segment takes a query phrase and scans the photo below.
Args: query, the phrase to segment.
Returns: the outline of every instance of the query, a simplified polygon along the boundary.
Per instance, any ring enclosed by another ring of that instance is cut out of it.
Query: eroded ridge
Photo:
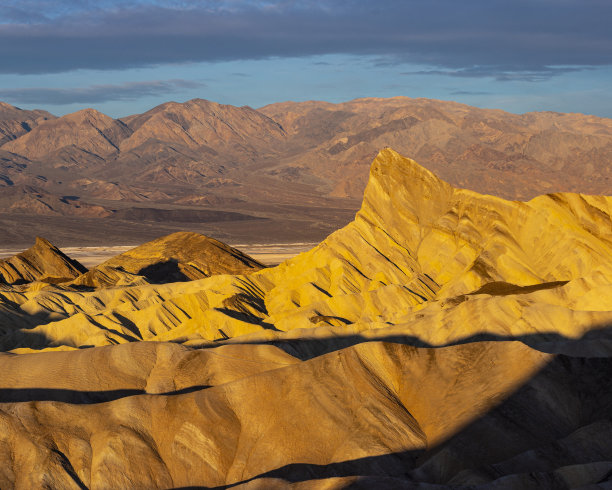
[[[0,291],[0,344],[6,353],[1,355],[0,432],[1,487],[156,487],[207,486],[342,488],[355,484],[411,488],[417,485],[474,485],[531,488],[570,488],[610,481],[612,469],[611,429],[612,390],[608,381],[612,371],[612,197],[565,194],[544,195],[527,202],[509,201],[453,187],[411,160],[387,148],[375,158],[361,208],[354,221],[311,250],[270,269],[218,241],[213,244],[222,255],[203,255],[197,266],[192,256],[199,239],[168,247],[168,237],[109,261],[106,265],[79,277],[2,287]],[[149,260],[157,246],[161,263],[177,266],[169,271]]]

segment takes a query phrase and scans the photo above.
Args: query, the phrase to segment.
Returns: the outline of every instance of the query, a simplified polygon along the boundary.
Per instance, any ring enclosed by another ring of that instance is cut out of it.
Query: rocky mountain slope
[[[98,218],[105,218],[113,215],[113,211],[106,207],[84,202],[77,196],[61,196],[47,191],[39,186],[23,184],[8,186],[0,195],[0,205],[3,211],[18,215],[33,215],[48,216],[52,215],[61,216],[76,216]]]
[[[122,286],[87,291],[64,284],[1,289],[2,327],[0,365],[4,375],[0,392],[0,430],[1,486],[112,487],[174,488],[197,485],[212,488],[347,488],[567,488],[610,484],[612,453],[610,448],[612,393],[608,382],[612,366],[612,197],[562,193],[539,196],[527,202],[508,201],[452,186],[411,160],[387,148],[374,159],[361,208],[354,220],[311,250],[275,267],[244,275],[218,275],[186,282]]]
[[[46,160],[56,165],[58,161],[65,164],[76,152],[78,161],[80,155],[108,156],[118,151],[118,144],[132,133],[126,125],[107,116],[93,109],[85,109],[50,121],[36,127],[26,134],[19,138],[3,145],[3,149],[20,155],[32,160]]]
[[[205,209],[251,215],[267,219],[272,229],[285,231],[280,241],[317,241],[348,222],[358,207],[368,176],[369,164],[380,148],[391,146],[414,157],[453,185],[506,198],[527,200],[543,193],[569,191],[596,194],[612,194],[612,120],[577,114],[540,113],[512,114],[497,110],[480,109],[452,102],[400,97],[388,99],[361,99],[339,104],[320,102],[284,102],[257,109],[224,105],[198,99],[183,103],[167,102],[147,112],[115,120],[90,108],[58,118],[19,110],[7,105],[0,106],[0,116],[22,128],[12,130],[0,149],[0,187],[27,186],[38,188],[58,200],[70,197],[81,202],[80,208],[50,205],[75,245],[80,239],[79,226],[88,226],[94,240],[111,240],[113,223],[103,219],[121,211],[115,218],[134,223],[132,236],[142,237],[148,219],[128,220],[121,209],[137,207],[185,212]],[[182,219],[190,225],[175,226],[176,219],[165,218],[164,223],[173,230],[186,228],[235,240],[255,242],[268,235],[268,229],[229,222],[201,227],[197,218]],[[27,200],[16,208],[0,206],[0,226],[16,214],[35,217],[49,212],[37,200]],[[95,227],[69,218],[100,218]],[[82,213],[89,205],[101,206],[106,212]],[[31,232],[24,228],[22,241],[29,242]]]
[[[39,110],[29,111],[20,109],[0,101],[0,146],[28,133],[30,131],[43,122],[55,119],[55,116],[45,111]]]
[[[313,102],[272,104],[259,110],[281,124],[293,141],[304,142],[302,153],[283,164],[325,175],[333,185],[332,193],[338,195],[360,196],[365,185],[369,163],[380,147],[389,146],[413,157],[451,183],[480,192],[513,199],[528,199],[545,192],[570,191],[597,194],[612,194],[612,120],[585,115],[538,112],[517,115],[498,110],[480,109],[453,102],[398,97],[387,99],[365,98],[339,104]]]
[[[143,114],[131,116],[122,119],[133,132],[128,141],[121,145],[122,151],[126,152],[153,142],[159,142],[167,144],[179,144],[189,148],[200,149],[204,146],[217,150],[222,149],[233,152],[239,148],[264,151],[269,144],[284,136],[284,130],[275,122],[261,113],[249,107],[237,107],[219,104],[201,99],[195,99],[182,104],[174,102],[165,103]]]

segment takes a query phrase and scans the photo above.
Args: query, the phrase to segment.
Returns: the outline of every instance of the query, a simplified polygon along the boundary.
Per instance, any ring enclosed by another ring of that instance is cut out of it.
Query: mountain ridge
[[[3,145],[3,148],[31,159],[38,159],[43,158],[54,151],[59,150],[67,146],[74,146],[81,149],[101,156],[105,156],[118,151],[118,145],[121,139],[127,137],[128,130],[122,123],[109,117],[94,109],[88,108],[48,121],[34,128],[28,133],[17,139]]]
[[[36,110],[30,111],[22,109],[0,101],[0,146],[25,134],[42,122],[56,118],[51,114],[42,110]]]
[[[287,231],[287,240],[321,240],[326,234],[345,224],[358,205],[367,181],[369,165],[379,150],[387,145],[412,156],[453,185],[504,198],[528,200],[540,194],[567,191],[598,195],[612,193],[612,120],[583,115],[536,112],[519,115],[493,109],[480,109],[453,102],[398,97],[389,99],[365,98],[337,104],[315,101],[277,103],[257,109],[219,104],[201,99],[161,104],[145,113],[114,120],[91,109],[47,121],[2,146],[1,186],[28,184],[58,197],[75,196],[82,202],[114,210],[118,206],[114,191],[106,196],[102,189],[120,189],[126,208],[145,199],[148,207],[160,209],[176,206],[191,210],[205,208],[247,214],[254,212]],[[238,240],[260,241],[259,228],[245,229]],[[236,233],[235,225],[220,224],[226,237]],[[109,236],[108,225],[100,221],[98,237]],[[339,209],[337,216],[319,217],[329,208]],[[79,236],[74,224],[65,222],[74,238]],[[210,228],[191,228],[196,232],[217,233]],[[97,181],[95,188],[81,185],[85,181]],[[34,218],[41,209],[32,205],[30,212]],[[85,144],[79,141],[81,131]]]

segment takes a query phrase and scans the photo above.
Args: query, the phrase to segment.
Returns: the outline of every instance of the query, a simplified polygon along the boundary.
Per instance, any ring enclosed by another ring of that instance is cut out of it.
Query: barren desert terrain
[[[3,373],[0,390],[0,487],[5,488],[405,488],[608,488],[612,473],[612,384],[612,196],[565,193],[542,195],[520,203],[452,186],[421,165],[389,148],[374,157],[361,206],[353,220],[317,245],[272,268],[221,242],[192,232],[175,233],[124,251],[89,270],[42,237],[30,249],[0,262],[0,368]]]
[[[371,162],[381,148],[388,147],[409,155],[453,185],[508,199],[528,200],[540,194],[565,191],[612,195],[612,120],[588,115],[539,112],[518,115],[499,110],[481,109],[453,102],[397,97],[387,99],[369,98],[334,104],[323,102],[285,102],[254,109],[195,99],[184,103],[168,102],[142,113],[115,120],[93,109],[84,109],[58,118],[44,111],[23,111],[7,104],[0,104],[0,226],[4,231],[0,248],[27,248],[37,236],[44,236],[60,247],[136,245],[173,232],[185,230],[202,233],[230,243],[286,243],[317,242],[351,221],[361,202]]]

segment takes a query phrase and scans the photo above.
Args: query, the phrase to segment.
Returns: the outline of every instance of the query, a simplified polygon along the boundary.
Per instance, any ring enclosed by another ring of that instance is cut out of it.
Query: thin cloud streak
[[[476,67],[464,68],[456,70],[422,70],[403,72],[399,73],[402,75],[425,75],[446,76],[464,78],[492,78],[498,81],[508,81],[541,82],[546,81],[553,77],[558,75],[591,69],[594,67],[588,66],[566,67],[557,67],[545,66],[538,69],[526,70],[516,66],[515,71],[508,67],[492,66],[484,66],[482,67]]]
[[[68,2],[62,2],[65,14],[52,18],[43,10],[45,20],[32,18],[29,22],[8,21],[0,24],[0,73],[26,74],[63,72],[78,69],[122,69],[188,62],[206,62],[340,54],[379,56],[391,63],[412,63],[431,66],[455,76],[486,76],[493,67],[500,73],[499,80],[511,80],[515,73],[521,79],[532,81],[564,73],[562,66],[578,67],[612,65],[612,30],[608,28],[612,13],[612,3],[599,0],[567,0],[560,2],[545,0],[381,0],[375,3],[359,0],[291,2],[231,1],[226,0],[197,2],[140,2],[127,9],[110,0],[97,7],[90,2],[79,2],[79,8],[70,10]],[[482,71],[468,69],[475,66]]]
[[[176,79],[174,80],[161,80],[141,82],[130,82],[119,84],[92,85],[87,87],[75,88],[20,88],[0,89],[0,99],[20,104],[33,104],[68,105],[76,103],[85,104],[100,103],[112,101],[132,101],[148,96],[159,96],[175,92],[182,89],[199,88],[205,87],[205,83]]]
[[[490,95],[494,95],[493,93],[484,91],[477,91],[461,90],[458,90],[450,92],[450,95],[460,95],[477,96]]]

